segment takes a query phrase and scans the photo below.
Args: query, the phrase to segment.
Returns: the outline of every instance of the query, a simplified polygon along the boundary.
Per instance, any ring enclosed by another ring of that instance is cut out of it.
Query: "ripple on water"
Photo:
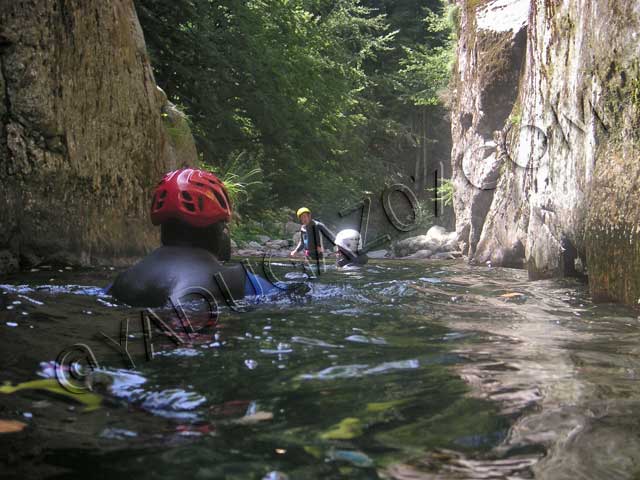
[[[97,383],[107,397],[121,400],[103,405],[130,404],[133,408],[105,408],[87,416],[37,406],[30,395],[21,396],[20,412],[34,411],[33,429],[44,425],[61,436],[70,430],[67,422],[72,415],[77,427],[68,439],[72,444],[82,429],[81,449],[98,437],[121,443],[117,464],[100,448],[85,449],[106,478],[118,478],[122,469],[178,468],[171,476],[197,477],[202,468],[212,468],[210,477],[260,478],[276,468],[295,478],[354,476],[355,467],[369,468],[369,457],[380,476],[395,478],[532,478],[569,478],[571,473],[593,478],[631,478],[638,453],[638,397],[640,321],[627,309],[592,305],[583,286],[549,281],[530,283],[523,272],[456,265],[402,264],[372,262],[355,276],[331,271],[311,281],[306,292],[287,293],[240,314],[224,310],[234,321],[225,322],[213,343],[160,352],[161,361],[141,364],[142,371],[100,369],[111,381]],[[100,288],[83,285],[34,285],[27,274],[13,285],[0,285],[6,310],[0,311],[5,341],[26,344],[27,320],[54,319],[38,325],[58,343],[63,335],[90,336],[123,313]],[[255,398],[277,419],[264,428],[259,423],[232,424],[228,417],[242,414],[249,399]],[[323,431],[351,417],[363,426],[357,437],[344,442],[320,440]],[[144,451],[127,458],[129,447],[159,437],[168,459]],[[166,441],[167,423],[187,424],[181,435],[199,435],[201,439],[181,439],[179,446]],[[528,300],[522,305],[504,301],[508,292],[522,292]],[[101,284],[100,276],[91,274],[75,283]],[[52,362],[41,369],[41,377],[53,374]],[[215,383],[202,373],[216,371]],[[217,437],[197,434],[215,429]],[[18,328],[9,328],[5,323],[20,321]],[[294,346],[278,345],[276,337]],[[102,414],[107,424],[94,422]]]
[[[350,335],[344,339],[350,342],[367,344],[382,345],[386,345],[387,343],[385,339],[376,337],[360,335]]]
[[[50,284],[31,286],[25,284],[21,285],[16,285],[0,284],[0,289],[7,291],[11,293],[22,294],[38,292],[42,292],[50,294],[71,294],[89,296],[108,296],[106,293],[104,288],[94,286],[74,285],[54,285]]]
[[[297,336],[293,336],[291,339],[292,342],[297,343],[325,348],[345,348],[341,345],[337,345],[328,343],[321,340],[316,339],[312,338]]]
[[[170,350],[155,352],[153,356],[177,357],[193,357],[200,356],[204,353],[192,348],[178,348]]]
[[[260,352],[266,354],[280,354],[291,353],[294,351],[293,350],[289,344],[283,343],[278,343],[277,348],[273,349],[260,349]]]
[[[385,362],[379,365],[371,367],[370,365],[366,364],[340,365],[327,368],[312,374],[304,374],[300,376],[301,379],[310,380],[329,380],[343,378],[348,378],[361,377],[369,375],[374,375],[386,373],[396,370],[416,369],[420,367],[420,362],[416,359],[405,360],[390,362]]]

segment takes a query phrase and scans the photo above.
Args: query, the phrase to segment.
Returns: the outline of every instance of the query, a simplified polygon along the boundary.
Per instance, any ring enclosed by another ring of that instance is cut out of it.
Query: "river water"
[[[214,478],[237,479],[391,478],[395,479],[486,478],[610,479],[635,478],[640,474],[640,318],[637,310],[613,305],[593,305],[583,284],[570,280],[528,282],[524,271],[473,267],[457,261],[377,261],[359,270],[337,271],[331,268],[312,281],[277,264],[289,282],[304,282],[307,287],[247,305],[240,311],[222,306],[215,326],[188,336],[180,332],[170,310],[155,312],[179,333],[179,346],[154,331],[154,359],[146,360],[139,310],[120,305],[101,291],[117,273],[111,269],[77,270],[46,268],[0,280],[1,382],[16,384],[41,380],[13,393],[0,393],[0,420],[16,420],[27,426],[20,432],[0,434],[0,476],[20,478]],[[85,343],[100,365],[92,372],[93,394],[52,392],[55,361],[66,346]],[[128,318],[128,350],[135,366],[99,332],[115,339]],[[186,311],[199,309],[196,301]]]

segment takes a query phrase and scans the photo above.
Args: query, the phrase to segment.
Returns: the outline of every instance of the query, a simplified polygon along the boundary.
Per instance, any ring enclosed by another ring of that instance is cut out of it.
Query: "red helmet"
[[[156,187],[153,197],[151,208],[151,220],[154,225],[160,225],[171,219],[176,219],[184,222],[194,227],[206,227],[221,221],[229,221],[231,217],[231,205],[224,186],[216,176],[209,172],[195,169],[181,169],[166,174]]]

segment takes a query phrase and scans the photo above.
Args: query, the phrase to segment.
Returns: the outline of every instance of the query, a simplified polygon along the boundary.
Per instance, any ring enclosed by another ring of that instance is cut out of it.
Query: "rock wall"
[[[454,186],[458,235],[473,262],[528,268],[531,279],[587,273],[594,299],[637,303],[640,299],[640,161],[637,156],[640,133],[640,44],[638,40],[640,4],[632,0],[587,1],[496,0],[464,2],[461,6],[460,36],[455,82],[457,100],[452,113]]]
[[[0,0],[0,204],[0,272],[17,267],[18,261],[24,265],[55,261],[78,264],[121,261],[141,254],[158,244],[158,233],[151,226],[147,216],[151,188],[166,170],[196,161],[175,152],[161,115],[167,99],[156,86],[132,0]]]

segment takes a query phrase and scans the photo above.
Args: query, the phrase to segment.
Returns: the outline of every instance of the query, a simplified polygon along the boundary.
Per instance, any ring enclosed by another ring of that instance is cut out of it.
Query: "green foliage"
[[[224,173],[216,172],[216,169],[204,162],[200,163],[199,168],[209,171],[219,176],[225,187],[233,206],[237,208],[238,204],[248,199],[250,195],[248,187],[256,185],[261,185],[263,182],[257,179],[261,176],[262,171],[259,167],[255,168],[248,167],[247,163],[242,161],[245,156],[245,152],[241,152],[235,156],[231,162],[224,168]]]
[[[396,76],[397,83],[401,98],[406,102],[416,105],[433,106],[440,104],[440,98],[444,89],[448,86],[454,59],[455,33],[458,27],[453,23],[457,21],[456,8],[451,5],[439,12],[431,11],[427,14],[424,20],[426,30],[429,35],[426,43],[404,48],[405,56],[399,63],[401,67]]]
[[[191,140],[191,124],[188,116],[182,117],[176,121],[176,119],[171,119],[167,113],[162,113],[163,124],[167,133],[169,134],[171,141],[176,147],[181,147]]]
[[[432,200],[426,199],[419,200],[419,201],[415,211],[415,220],[416,228],[413,230],[416,232],[424,232],[428,230],[433,224],[434,218],[433,213],[433,205]]]
[[[309,203],[322,218],[335,214],[338,205],[348,204],[359,198],[363,190],[380,191],[385,179],[405,169],[401,161],[416,144],[408,123],[415,109],[438,104],[437,93],[447,85],[452,45],[451,10],[444,9],[441,0],[212,0],[135,0],[157,80],[172,102],[180,104],[189,115],[192,131],[204,165],[223,175],[234,198],[236,212],[246,221],[283,206],[294,207]],[[181,132],[169,132],[177,141]]]
[[[221,168],[239,150],[246,151],[249,156],[261,158],[262,169],[270,183],[293,188],[279,188],[278,195],[288,202],[298,197],[301,191],[312,190],[319,182],[332,183],[333,175],[316,175],[318,170],[348,173],[350,165],[364,161],[365,145],[355,132],[367,123],[366,107],[359,101],[369,82],[362,63],[375,57],[393,38],[383,18],[354,0],[328,1],[319,0],[241,1],[229,0],[213,3],[208,0],[137,0],[137,6],[151,52],[157,79],[172,100],[183,103],[193,119],[195,138],[207,164]],[[361,177],[346,178],[356,185]]]
[[[511,125],[516,126],[520,126],[522,118],[521,105],[517,102],[516,102],[510,115],[508,120]]]
[[[266,235],[273,239],[286,239],[283,230],[283,222],[287,219],[293,217],[294,213],[291,209],[284,208],[278,209],[269,209],[261,210],[259,217],[246,216],[241,219],[234,219],[230,229],[232,238],[237,242],[245,243],[252,240],[256,240],[259,235]]]
[[[429,192],[437,193],[437,197],[440,201],[441,200],[444,206],[453,206],[454,190],[454,186],[451,179],[440,178],[440,184],[437,189],[437,192],[435,188],[428,189]]]

